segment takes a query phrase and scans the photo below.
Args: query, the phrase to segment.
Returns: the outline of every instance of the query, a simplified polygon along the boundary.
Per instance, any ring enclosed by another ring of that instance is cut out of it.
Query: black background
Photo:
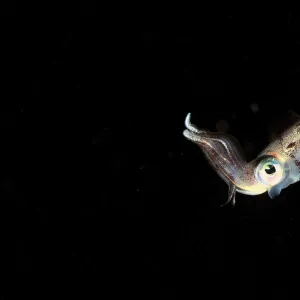
[[[18,29],[19,46],[29,48],[21,52],[20,64],[25,66],[18,75],[23,78],[24,88],[30,95],[30,102],[19,97],[14,103],[14,109],[5,111],[5,115],[16,119],[6,132],[7,136],[23,150],[17,160],[15,173],[7,166],[9,176],[3,180],[5,191],[16,198],[17,220],[22,225],[16,232],[16,272],[21,273],[89,274],[99,287],[108,287],[112,294],[136,296],[140,299],[194,299],[229,295],[247,299],[266,297],[270,299],[289,298],[297,288],[299,264],[299,184],[292,185],[271,201],[267,194],[256,196],[237,195],[236,206],[218,207],[227,200],[227,187],[210,167],[198,147],[183,138],[184,120],[188,112],[192,112],[192,124],[216,132],[219,120],[226,120],[229,132],[239,140],[249,160],[254,158],[268,143],[270,128],[289,108],[299,114],[299,18],[291,13],[276,16],[204,13],[196,18],[180,15],[136,21],[130,26],[130,17],[116,18],[101,25],[100,18],[92,9],[85,8],[77,22],[52,23],[45,31],[37,27]],[[79,144],[78,133],[85,132],[90,122],[92,133],[92,154]],[[56,174],[45,182],[42,176],[46,169]],[[69,171],[77,178],[69,183]],[[250,109],[254,102],[259,110]],[[36,174],[29,178],[28,169]],[[55,192],[64,187],[68,192]],[[91,113],[82,113],[89,108]]]

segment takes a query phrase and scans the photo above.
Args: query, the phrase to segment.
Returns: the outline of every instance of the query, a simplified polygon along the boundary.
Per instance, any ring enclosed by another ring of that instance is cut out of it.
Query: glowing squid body
[[[280,194],[281,190],[300,180],[300,118],[297,117],[296,121],[274,141],[261,152],[256,159],[247,163],[244,157],[240,146],[236,139],[230,135],[224,133],[212,132],[205,130],[200,130],[190,122],[191,115],[188,114],[185,121],[186,130],[183,133],[186,138],[196,144],[201,148],[212,167],[228,185],[228,199],[222,206],[231,202],[235,205],[235,196],[236,192],[249,195],[257,195],[268,192],[270,198],[274,198]]]

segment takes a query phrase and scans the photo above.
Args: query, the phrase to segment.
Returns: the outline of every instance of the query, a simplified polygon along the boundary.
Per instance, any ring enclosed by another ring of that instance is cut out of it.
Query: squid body
[[[291,126],[283,132],[259,154],[257,158],[249,162],[245,160],[241,147],[235,138],[230,135],[224,133],[214,132],[199,129],[190,123],[191,115],[189,112],[185,121],[186,130],[182,134],[189,140],[200,146],[208,161],[213,168],[228,185],[228,199],[222,206],[231,202],[234,206],[236,192],[249,195],[257,195],[268,192],[270,198],[274,198],[280,194],[281,190],[300,180],[300,117],[297,117]]]

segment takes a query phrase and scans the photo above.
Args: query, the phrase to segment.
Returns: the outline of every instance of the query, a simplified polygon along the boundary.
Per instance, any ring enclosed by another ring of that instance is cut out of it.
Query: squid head
[[[293,124],[266,148],[259,154],[257,158],[249,162],[246,161],[241,147],[237,140],[232,136],[226,133],[212,132],[206,130],[202,130],[191,124],[191,114],[188,114],[185,121],[186,130],[183,133],[186,138],[199,146],[212,167],[217,173],[228,185],[228,196],[227,200],[222,206],[231,202],[235,205],[235,196],[236,192],[249,195],[258,195],[267,192],[271,198],[278,196],[283,189],[300,180],[300,117]]]

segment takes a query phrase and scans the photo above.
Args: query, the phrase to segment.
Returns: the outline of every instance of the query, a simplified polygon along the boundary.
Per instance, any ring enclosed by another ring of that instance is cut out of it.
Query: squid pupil
[[[276,171],[276,167],[275,169],[274,165],[268,164],[265,169],[265,172],[270,175],[275,173]]]

